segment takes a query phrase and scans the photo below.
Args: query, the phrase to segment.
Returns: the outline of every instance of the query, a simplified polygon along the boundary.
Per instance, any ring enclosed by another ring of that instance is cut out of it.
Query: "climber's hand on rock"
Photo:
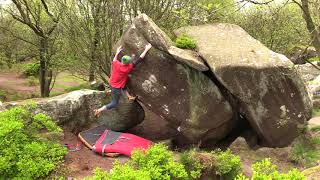
[[[117,49],[117,53],[119,53],[123,50],[122,46],[119,46]]]
[[[146,50],[148,50],[152,48],[152,46],[149,42],[145,47]]]

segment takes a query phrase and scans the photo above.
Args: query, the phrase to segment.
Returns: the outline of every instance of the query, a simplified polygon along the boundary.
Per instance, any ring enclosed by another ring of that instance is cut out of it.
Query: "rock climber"
[[[109,104],[105,105],[98,109],[95,109],[94,112],[95,116],[99,117],[103,111],[112,109],[113,108],[117,107],[120,97],[124,92],[130,100],[134,100],[136,98],[132,96],[131,96],[126,89],[126,84],[128,77],[128,76],[134,67],[139,61],[140,60],[144,59],[145,56],[152,46],[149,42],[145,47],[144,51],[143,51],[139,57],[132,61],[132,57],[127,55],[122,56],[121,61],[121,63],[118,59],[118,57],[120,53],[123,49],[121,46],[117,48],[117,50],[112,62],[111,76],[110,77],[109,83],[111,87],[111,94],[112,100]]]

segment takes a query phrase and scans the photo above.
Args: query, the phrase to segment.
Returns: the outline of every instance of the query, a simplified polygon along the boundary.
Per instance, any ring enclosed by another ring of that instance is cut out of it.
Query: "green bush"
[[[94,172],[94,176],[85,178],[85,180],[152,180],[148,171],[139,170],[134,169],[133,167],[128,164],[121,165],[118,161],[115,161],[114,165],[113,163],[113,168],[111,173],[108,173],[99,168],[96,168]]]
[[[287,174],[283,173],[279,173],[277,169],[277,166],[272,164],[270,159],[266,159],[259,161],[252,165],[253,173],[252,180],[270,180],[268,179],[277,180],[304,180],[305,178],[303,174],[295,169],[289,171]]]
[[[288,173],[282,173],[278,172],[277,166],[272,164],[270,159],[264,159],[260,161],[259,161],[252,165],[253,174],[251,180],[304,180],[306,179],[304,175],[300,172],[295,169],[290,170]],[[240,174],[235,177],[235,180],[250,180],[242,174]]]
[[[34,76],[37,77],[39,75],[40,69],[40,64],[38,63],[29,63],[31,64],[27,64],[23,66],[23,74],[28,77],[30,76]]]
[[[231,150],[223,151],[219,149],[210,153],[204,152],[199,152],[195,150],[192,150],[182,153],[180,159],[181,163],[185,166],[189,175],[189,179],[197,179],[201,177],[202,173],[209,174],[213,174],[220,175],[221,179],[228,180],[232,180],[241,172],[242,166],[241,161],[239,156],[232,154]]]
[[[183,36],[178,37],[175,42],[175,45],[180,48],[185,49],[194,49],[196,48],[196,44],[194,40],[189,37],[185,35],[181,35]]]
[[[145,152],[138,150],[134,151],[132,155],[132,159],[124,165],[120,165],[117,161],[114,165],[113,169],[109,172],[104,172],[100,170],[96,170],[93,177],[85,178],[88,180],[94,179],[119,180],[125,179],[132,180],[157,180],[184,179],[188,179],[188,175],[183,165],[179,163],[174,161],[173,154],[172,152],[168,151],[167,147],[161,144],[155,144]]]
[[[197,155],[197,151],[195,150],[189,150],[191,151],[187,151],[181,154],[180,158],[180,162],[184,165],[188,173],[190,179],[196,179],[200,178],[202,170],[205,168],[205,165],[201,163],[199,156]]]
[[[214,156],[217,162],[216,166],[217,172],[217,174],[221,176],[224,179],[232,180],[241,172],[242,168],[241,160],[239,156],[232,154],[233,153],[229,150],[225,151],[217,150],[213,152],[213,156]]]
[[[34,179],[47,176],[58,164],[62,162],[64,156],[67,152],[66,148],[63,147],[48,137],[55,137],[51,135],[59,135],[63,131],[53,122],[51,118],[41,113],[35,114],[31,112],[35,105],[29,105],[25,107],[18,107],[0,112],[0,177],[7,179]]]

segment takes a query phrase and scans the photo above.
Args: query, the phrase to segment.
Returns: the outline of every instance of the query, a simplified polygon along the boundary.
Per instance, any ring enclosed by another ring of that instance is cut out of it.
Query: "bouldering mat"
[[[97,141],[107,128],[108,127],[104,125],[100,125],[100,126],[95,127],[79,133],[78,136],[81,141],[90,149],[93,149],[93,147],[96,141]]]
[[[107,129],[106,125],[102,125],[82,132],[78,134],[79,138],[87,147],[100,154],[109,156],[113,156],[116,154],[120,154],[128,156],[131,156],[132,151],[135,149],[140,149],[144,150],[149,148],[152,142],[148,140],[138,136],[128,133],[117,132]]]

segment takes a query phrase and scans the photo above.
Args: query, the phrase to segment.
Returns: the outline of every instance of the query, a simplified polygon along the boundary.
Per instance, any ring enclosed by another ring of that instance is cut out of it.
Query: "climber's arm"
[[[123,49],[120,45],[117,49],[117,51],[113,59],[113,61],[117,61],[118,60],[118,56],[119,54]]]
[[[138,58],[135,60],[133,62],[134,65],[138,63],[140,59],[141,60],[142,60],[150,49],[151,49],[152,46],[149,42],[145,47],[144,51],[143,51],[139,57],[140,58]]]

